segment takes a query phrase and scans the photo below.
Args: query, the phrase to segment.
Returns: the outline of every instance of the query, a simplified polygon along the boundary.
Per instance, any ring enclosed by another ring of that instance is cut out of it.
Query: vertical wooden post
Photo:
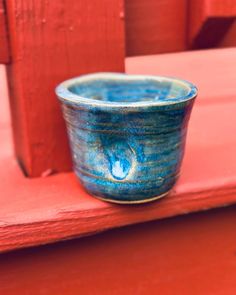
[[[123,0],[85,0],[81,1],[75,0],[39,0],[6,0],[12,62],[8,68],[8,78],[10,86],[10,95],[16,155],[27,175],[36,176],[69,170],[71,166],[67,138],[59,104],[54,93],[55,86],[60,82],[71,77],[86,73],[98,71],[124,71],[124,33],[122,16],[123,12]]]
[[[9,58],[8,41],[7,34],[6,17],[6,13],[4,4],[4,0],[0,0],[0,63],[7,63],[9,62]]]

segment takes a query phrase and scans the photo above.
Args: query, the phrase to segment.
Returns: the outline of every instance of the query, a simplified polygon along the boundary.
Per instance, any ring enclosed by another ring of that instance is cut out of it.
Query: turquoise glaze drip
[[[96,75],[88,75],[86,81],[75,79],[66,88],[69,92],[63,93],[63,86],[56,92],[62,101],[63,111],[67,126],[73,158],[75,173],[89,193],[104,199],[120,202],[143,202],[164,194],[172,188],[176,181],[180,172],[180,168],[183,157],[188,123],[196,91],[191,94],[191,84],[166,78],[159,80],[152,77],[131,80],[123,78],[118,79],[126,75],[106,74],[104,79],[101,73]],[[72,99],[67,99],[72,94]]]

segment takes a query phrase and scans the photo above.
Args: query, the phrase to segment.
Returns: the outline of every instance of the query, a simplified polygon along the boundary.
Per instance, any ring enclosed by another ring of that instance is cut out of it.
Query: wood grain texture
[[[207,48],[214,47],[218,46],[221,41],[227,33],[234,21],[236,17],[236,2],[233,0],[228,0],[224,1],[220,0],[191,0],[189,3],[189,11],[188,42],[190,48]]]
[[[8,46],[8,39],[7,24],[6,13],[5,9],[4,0],[0,0],[0,63],[1,63],[5,64],[9,62],[10,58]]]
[[[236,206],[211,211],[158,221],[111,231],[90,237],[51,245],[7,253],[0,255],[0,293],[6,295],[13,295],[17,294],[26,295],[32,294],[37,295],[52,295],[57,294],[76,295],[80,294],[93,295],[118,295],[129,294],[154,295],[158,294],[171,295],[175,294],[188,295],[235,295],[236,283],[236,238],[235,234],[236,214]]]
[[[171,75],[189,79],[199,86],[199,97],[194,108],[189,128],[186,152],[182,168],[182,173],[179,181],[171,194],[162,200],[150,204],[135,206],[122,206],[105,203],[95,199],[87,194],[80,185],[72,173],[62,173],[50,177],[29,179],[23,176],[13,156],[9,134],[9,129],[1,128],[0,167],[0,189],[1,193],[0,204],[0,252],[34,245],[50,243],[56,241],[86,235],[116,227],[202,210],[228,205],[236,202],[236,160],[235,155],[236,135],[236,96],[235,74],[236,60],[236,49],[214,50],[132,58],[126,59],[127,72]]]
[[[150,1],[142,0],[125,0],[126,38],[126,55],[129,56],[151,54],[180,51],[186,49],[186,37],[187,15],[187,0],[148,0]]]
[[[80,1],[72,0],[68,1],[26,0],[22,1],[14,0],[8,0],[7,5],[12,62],[8,69],[8,75],[10,86],[10,93],[16,155],[27,175],[32,176],[37,176],[54,173],[60,171],[66,171],[71,169],[71,164],[65,127],[59,104],[54,93],[55,85],[64,80],[85,73],[97,71],[124,71],[124,43],[123,20],[119,15],[123,10],[122,0],[110,0]]]

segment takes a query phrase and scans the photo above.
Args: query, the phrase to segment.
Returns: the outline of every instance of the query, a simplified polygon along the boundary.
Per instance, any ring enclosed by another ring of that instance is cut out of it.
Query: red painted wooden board
[[[236,47],[236,18],[233,23],[227,32],[222,39],[219,44],[219,47]]]
[[[16,155],[27,176],[38,176],[63,171],[71,170],[71,163],[68,146],[68,142],[59,104],[54,93],[55,86],[60,82],[71,77],[90,72],[99,71],[124,71],[124,37],[123,20],[120,15],[123,11],[123,0],[110,1],[106,0],[80,1],[72,0],[68,1],[60,0],[55,1],[41,0],[26,0],[22,1],[16,0],[6,0],[12,62],[8,69],[8,76],[10,84],[10,94]]]
[[[236,202],[236,159],[235,155],[236,139],[236,86],[235,79],[236,57],[236,49],[223,49],[156,56],[151,56],[136,58],[130,58],[126,60],[127,71],[131,73],[138,73],[161,74],[178,76],[192,80],[200,88],[199,97],[192,114],[187,143],[186,154],[183,165],[181,177],[173,192],[167,197],[160,201],[145,205],[133,206],[121,206],[104,203],[89,196],[81,187],[72,173],[63,173],[49,177],[32,179],[24,177],[12,154],[12,148],[9,133],[9,128],[1,128],[0,167],[0,250],[2,251],[39,244],[49,243],[55,241],[93,233],[115,227],[197,211],[231,204]]]
[[[4,0],[0,0],[0,63],[8,63],[9,61],[9,54],[8,43],[7,26],[6,13],[4,5]]]
[[[188,37],[188,41],[191,48],[208,48],[218,46],[219,44],[227,33],[236,18],[236,0],[189,0],[189,16]]]
[[[125,17],[126,39],[126,55],[130,56],[161,53],[181,51],[186,49],[186,38],[187,16],[187,0],[147,0],[125,0]]]
[[[236,206],[232,207],[168,219],[120,229],[89,237],[52,245],[7,253],[0,255],[0,293],[4,295],[53,295],[57,294],[62,295],[137,295],[234,295],[236,291],[236,237],[235,233],[236,215]]]

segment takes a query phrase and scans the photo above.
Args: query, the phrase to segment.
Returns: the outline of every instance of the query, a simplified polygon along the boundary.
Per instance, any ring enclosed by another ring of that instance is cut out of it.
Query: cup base
[[[118,204],[132,204],[130,205],[135,204],[133,205],[138,204],[142,204],[151,202],[162,198],[168,194],[172,190],[168,190],[168,191],[160,195],[147,199],[141,200],[128,201],[124,201],[116,200],[107,198],[99,197],[101,196],[91,195],[98,199],[106,202]]]

